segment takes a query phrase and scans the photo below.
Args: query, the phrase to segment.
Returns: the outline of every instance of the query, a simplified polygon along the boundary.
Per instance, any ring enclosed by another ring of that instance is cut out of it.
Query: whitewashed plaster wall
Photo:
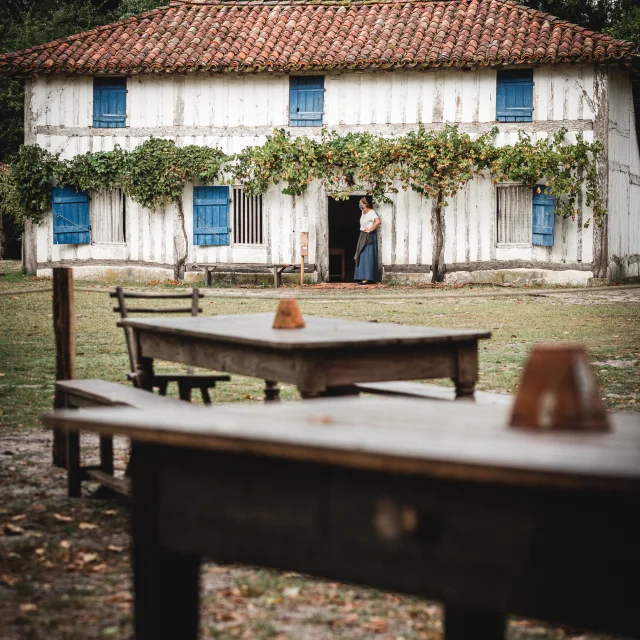
[[[615,69],[609,69],[609,129],[608,148],[609,170],[609,214],[608,218],[609,268],[609,279],[614,279],[640,276],[640,157],[636,132],[631,82],[628,76]]]
[[[261,144],[274,127],[285,127],[295,135],[319,135],[319,128],[288,128],[288,75],[136,77],[128,78],[127,127],[123,129],[92,129],[92,78],[39,77],[32,82],[28,98],[27,127],[31,140],[67,158],[87,151],[112,150],[116,144],[131,150],[152,136],[172,138],[179,144],[219,145],[226,153],[234,153],[249,145]],[[493,70],[461,71],[327,74],[325,82],[325,126],[336,131],[371,131],[391,136],[415,129],[420,121],[430,128],[441,128],[446,121],[459,123],[463,129],[476,134],[498,125],[497,145],[515,142],[521,129],[535,139],[555,133],[561,126],[568,127],[570,138],[581,132],[588,141],[593,140],[594,96],[594,68],[587,66],[545,66],[534,69],[534,120],[530,123],[495,123],[496,74]],[[556,221],[556,243],[554,247],[498,247],[495,242],[496,190],[488,179],[476,179],[450,200],[446,213],[445,262],[452,264],[515,260],[554,263],[589,263],[592,259],[592,229],[584,230],[580,222],[591,216],[582,199],[577,220]],[[185,188],[184,205],[189,251],[187,263],[222,262],[298,262],[300,220],[309,220],[310,262],[326,263],[326,231],[327,197],[315,184],[301,197],[284,196],[277,187],[271,187],[264,200],[266,229],[264,246],[192,247],[192,185]],[[130,261],[170,268],[175,261],[173,246],[175,206],[167,206],[153,213],[126,199],[126,239],[122,245],[53,246],[50,216],[37,229],[37,263],[44,268],[58,261]],[[413,192],[399,192],[392,205],[378,206],[382,219],[382,262],[388,265],[422,265],[431,263],[430,203]],[[92,198],[92,215],[100,215],[100,199]]]

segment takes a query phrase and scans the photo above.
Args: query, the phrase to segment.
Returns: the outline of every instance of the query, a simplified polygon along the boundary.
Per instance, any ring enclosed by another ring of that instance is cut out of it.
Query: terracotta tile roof
[[[175,72],[242,72],[421,67],[468,67],[541,63],[615,60],[629,58],[634,54],[632,45],[569,23],[523,6],[511,0],[395,0],[376,2],[316,2],[295,2],[178,2],[132,18],[24,51],[0,56],[0,74],[57,73],[73,74]]]

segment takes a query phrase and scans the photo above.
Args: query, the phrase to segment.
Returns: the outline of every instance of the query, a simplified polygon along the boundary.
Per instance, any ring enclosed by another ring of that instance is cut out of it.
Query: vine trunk
[[[433,199],[431,215],[432,237],[432,283],[443,282],[445,275],[444,250],[444,242],[445,224],[443,216],[442,204],[444,199],[442,191],[439,191],[437,197]]]
[[[174,279],[179,280],[184,279],[186,261],[188,254],[188,238],[186,230],[185,219],[182,198],[176,200],[180,228],[176,231],[174,228],[174,248],[176,259],[174,269]]]

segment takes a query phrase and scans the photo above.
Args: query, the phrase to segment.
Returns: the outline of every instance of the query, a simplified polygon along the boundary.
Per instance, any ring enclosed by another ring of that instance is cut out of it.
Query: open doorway
[[[360,211],[358,206],[359,200],[362,196],[351,196],[346,200],[336,200],[330,197],[328,209],[329,229],[329,282],[352,282],[355,265],[354,256],[359,234]]]

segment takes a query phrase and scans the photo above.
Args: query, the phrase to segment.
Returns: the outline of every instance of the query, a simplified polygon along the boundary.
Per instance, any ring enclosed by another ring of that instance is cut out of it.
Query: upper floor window
[[[127,78],[94,78],[93,115],[93,128],[124,128],[126,125],[126,112]]]
[[[290,76],[290,107],[289,126],[323,126],[324,99],[324,76]]]
[[[533,70],[505,70],[497,72],[497,110],[496,117],[498,121],[507,122],[523,122],[532,121],[533,101]]]

